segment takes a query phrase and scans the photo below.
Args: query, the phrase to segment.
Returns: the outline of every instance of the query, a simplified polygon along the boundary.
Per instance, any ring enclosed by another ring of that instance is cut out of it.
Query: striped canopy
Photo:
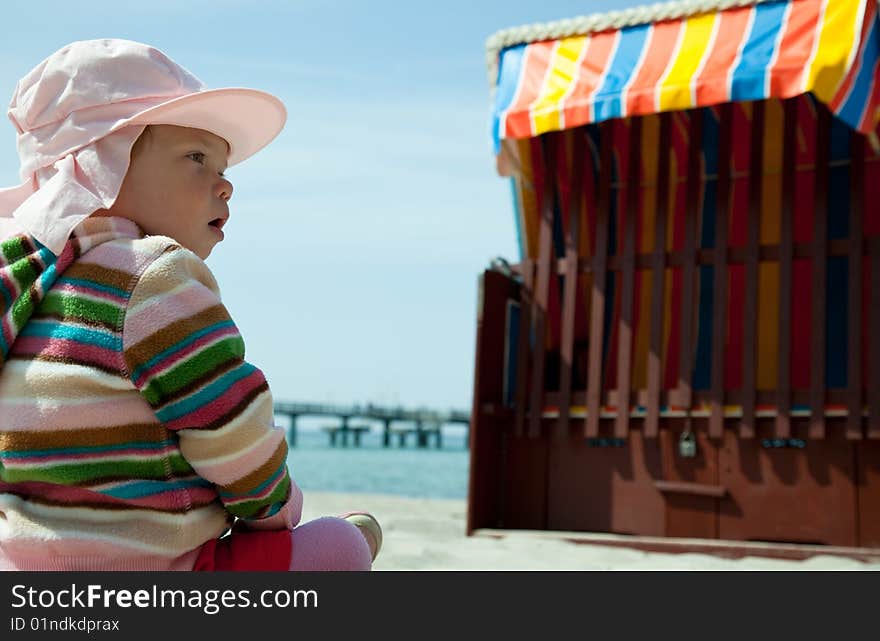
[[[777,0],[724,10],[686,15],[680,18],[510,46],[500,51],[492,124],[493,141],[497,155],[503,139],[525,138],[611,119],[734,102],[791,97],[810,92],[851,128],[867,134],[874,130],[880,119],[880,26],[876,0]]]

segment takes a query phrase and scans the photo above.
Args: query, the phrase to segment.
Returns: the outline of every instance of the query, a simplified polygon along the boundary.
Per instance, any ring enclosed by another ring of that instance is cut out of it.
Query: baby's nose
[[[233,186],[231,182],[226,179],[222,179],[218,185],[218,196],[225,201],[229,201],[231,199],[233,192]]]

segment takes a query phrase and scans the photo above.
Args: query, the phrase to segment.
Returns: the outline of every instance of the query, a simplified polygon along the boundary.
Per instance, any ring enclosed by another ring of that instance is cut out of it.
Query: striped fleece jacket
[[[253,529],[290,529],[299,521],[303,495],[287,473],[285,433],[273,425],[272,398],[263,374],[244,360],[244,343],[219,296],[216,283],[203,261],[168,237],[144,236],[136,224],[122,218],[94,217],[81,222],[59,257],[23,234],[0,243],[0,569],[191,569],[202,544],[221,535],[237,516]]]

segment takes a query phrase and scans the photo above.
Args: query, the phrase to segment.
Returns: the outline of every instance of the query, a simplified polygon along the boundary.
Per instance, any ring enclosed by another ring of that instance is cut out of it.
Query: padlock
[[[697,444],[695,434],[689,431],[686,431],[681,433],[678,445],[679,447],[679,455],[683,458],[692,458],[696,457],[697,451]]]

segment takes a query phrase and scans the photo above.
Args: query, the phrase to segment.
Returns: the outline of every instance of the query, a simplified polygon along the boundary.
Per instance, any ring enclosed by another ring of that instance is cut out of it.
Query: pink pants
[[[234,531],[229,536],[204,543],[193,569],[199,571],[364,571],[371,568],[371,556],[368,544],[358,529],[347,521],[334,517],[322,517],[300,525],[291,531]]]

